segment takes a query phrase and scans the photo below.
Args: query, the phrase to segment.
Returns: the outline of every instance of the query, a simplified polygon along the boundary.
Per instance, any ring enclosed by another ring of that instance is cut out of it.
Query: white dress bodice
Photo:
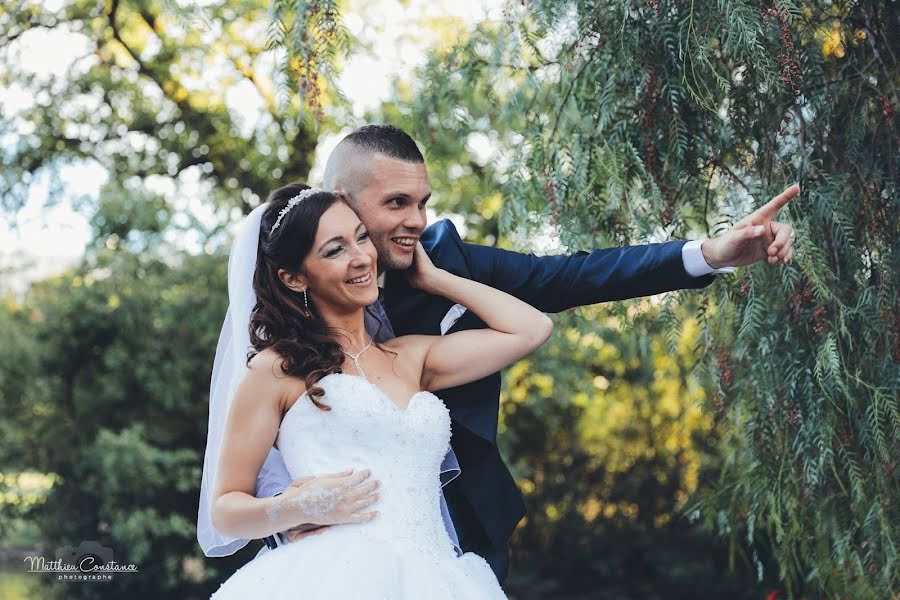
[[[283,418],[276,442],[292,478],[344,471],[348,469],[371,469],[372,478],[380,481],[380,500],[369,509],[380,513],[373,521],[354,526],[364,535],[373,539],[388,540],[414,551],[455,556],[453,544],[446,531],[440,511],[440,466],[449,446],[451,433],[449,411],[440,399],[430,392],[420,391],[411,397],[406,408],[399,407],[380,388],[359,377],[345,374],[331,374],[320,380],[318,385],[326,392],[321,401],[332,409],[321,410],[304,394],[292,405]]]

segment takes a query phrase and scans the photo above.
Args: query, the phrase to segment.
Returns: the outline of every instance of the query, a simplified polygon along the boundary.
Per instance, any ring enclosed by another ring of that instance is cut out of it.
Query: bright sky
[[[354,116],[360,120],[365,111],[376,107],[390,95],[392,77],[397,76],[409,81],[413,69],[424,61],[426,48],[440,41],[427,23],[439,18],[454,17],[469,25],[484,18],[501,19],[503,0],[379,0],[372,2],[355,0],[342,16],[345,24],[367,49],[350,58],[338,83],[347,97],[352,99]],[[64,269],[81,255],[91,235],[87,220],[65,203],[47,209],[48,186],[45,180],[33,185],[27,205],[13,217],[0,213],[0,269],[14,268],[20,286],[23,280],[32,280]],[[57,32],[32,31],[18,39],[14,49],[22,68],[49,74],[63,74],[74,57],[83,54],[84,42],[79,36]],[[96,196],[105,179],[105,172],[97,166],[62,169],[61,176],[74,195]],[[234,88],[227,96],[227,104],[252,124],[260,100],[252,86]],[[320,182],[325,158],[340,138],[340,134],[321,137],[310,179],[313,183]],[[27,105],[33,100],[22,89],[0,89],[0,105],[5,113]],[[203,213],[202,201],[188,198],[186,202],[192,211]],[[159,182],[159,191],[175,193],[171,182]],[[63,0],[45,0],[45,5],[61,5]],[[0,145],[7,145],[11,140],[0,140]],[[184,188],[179,188],[179,196],[184,197]]]

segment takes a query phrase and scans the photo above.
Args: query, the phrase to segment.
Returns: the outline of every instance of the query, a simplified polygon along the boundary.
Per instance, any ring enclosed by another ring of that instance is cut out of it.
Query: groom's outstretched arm
[[[546,312],[557,312],[578,306],[645,296],[678,289],[697,289],[709,285],[715,277],[711,272],[732,270],[725,265],[740,266],[767,259],[769,264],[786,263],[791,261],[793,232],[790,225],[773,221],[775,214],[800,192],[795,184],[737,223],[725,233],[711,240],[690,242],[679,241],[585,251],[569,255],[537,256],[463,242],[450,221],[438,222],[423,233],[422,241],[435,263],[446,268],[461,259],[465,262],[469,276],[513,295]]]
[[[568,255],[537,256],[463,242],[451,221],[439,221],[422,233],[422,242],[435,264],[509,293],[545,312],[557,312],[578,306],[650,295],[676,289],[705,287],[713,281],[713,275],[694,277],[686,272],[682,250],[687,242],[672,242],[596,250]],[[465,268],[455,268],[465,263]]]
[[[579,252],[570,255],[542,256],[523,254],[485,246],[466,244],[465,252],[470,257],[474,278],[519,297],[545,312],[556,312],[579,306],[651,295],[672,290],[705,287],[713,281],[714,275],[694,277],[686,273],[682,252],[685,242],[669,242]]]

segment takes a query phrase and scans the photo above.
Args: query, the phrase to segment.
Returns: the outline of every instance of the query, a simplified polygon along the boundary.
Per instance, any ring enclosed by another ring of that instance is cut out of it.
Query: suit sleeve
[[[491,247],[463,243],[463,250],[473,275],[477,280],[505,291],[531,304],[544,312],[558,312],[574,307],[651,295],[678,289],[695,289],[707,286],[714,280],[714,275],[691,277],[684,269],[681,250],[685,242],[679,241],[578,252],[570,255],[539,256],[514,252]]]

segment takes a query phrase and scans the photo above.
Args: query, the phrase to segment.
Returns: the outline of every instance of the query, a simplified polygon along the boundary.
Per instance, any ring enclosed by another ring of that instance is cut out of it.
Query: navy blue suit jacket
[[[541,257],[463,242],[451,221],[442,220],[426,228],[421,236],[421,242],[435,265],[460,276],[481,282],[517,297],[545,312],[558,312],[578,306],[650,295],[677,289],[705,287],[713,281],[714,275],[693,278],[685,272],[680,251],[685,242],[672,242],[580,252],[570,255]],[[493,548],[505,554],[507,541],[525,513],[522,497],[498,451],[496,441],[501,381],[499,372],[477,381],[437,393],[449,407],[453,428],[452,445],[460,464],[462,474],[447,488],[454,487],[471,508],[465,511],[454,505],[454,494],[448,494],[448,503],[465,550],[468,534],[477,526]],[[446,298],[433,296],[411,287],[402,272],[388,272],[385,283],[384,305],[396,335],[419,334],[440,335],[440,322],[454,303]],[[476,315],[467,310],[448,332],[487,327]]]

